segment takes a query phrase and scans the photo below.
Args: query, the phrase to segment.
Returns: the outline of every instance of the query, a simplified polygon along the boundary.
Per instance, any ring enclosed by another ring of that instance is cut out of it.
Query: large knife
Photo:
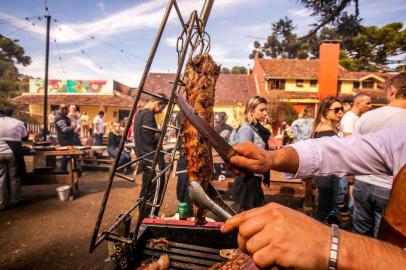
[[[237,152],[220,136],[208,122],[200,117],[182,96],[175,94],[176,99],[179,107],[185,116],[203,137],[208,140],[208,141],[217,152],[222,159],[227,163],[231,157],[237,155]],[[244,179],[248,179],[253,176],[252,172],[241,169],[245,176]]]

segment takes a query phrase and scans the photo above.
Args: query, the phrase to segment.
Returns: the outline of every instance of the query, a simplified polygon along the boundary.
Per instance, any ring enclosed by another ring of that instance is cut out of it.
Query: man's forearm
[[[340,230],[340,244],[338,262],[338,269],[350,270],[355,269],[359,270],[376,269],[403,269],[406,265],[406,251],[387,243],[371,238]]]
[[[298,154],[294,148],[288,146],[276,151],[270,151],[268,152],[271,170],[290,173],[295,174],[297,171],[299,167],[299,158]]]

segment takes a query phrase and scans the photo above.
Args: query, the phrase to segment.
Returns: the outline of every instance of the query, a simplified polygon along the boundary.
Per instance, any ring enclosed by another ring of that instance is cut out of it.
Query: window
[[[372,80],[366,80],[362,82],[362,88],[365,89],[374,89],[374,81]]]
[[[360,87],[360,82],[356,81],[354,82],[353,83],[353,88],[355,89],[359,89]]]
[[[299,87],[303,87],[303,85],[304,81],[302,80],[296,80],[296,86]]]
[[[310,80],[310,87],[314,87],[313,88],[317,87],[318,81],[316,80]]]
[[[271,81],[271,89],[276,90],[284,90],[285,88],[285,80],[273,79]]]

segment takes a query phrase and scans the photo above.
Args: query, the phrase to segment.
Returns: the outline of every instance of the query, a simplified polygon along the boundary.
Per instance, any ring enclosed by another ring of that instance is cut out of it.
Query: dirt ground
[[[23,204],[16,208],[0,212],[0,269],[103,269],[106,264],[104,260],[108,257],[107,242],[102,243],[91,255],[88,251],[90,240],[96,220],[108,175],[108,172],[85,172],[79,183],[80,194],[72,201],[63,202],[59,201],[55,188],[59,185],[23,186],[22,191]],[[124,180],[115,179],[102,225],[102,230],[112,225],[117,215],[127,210],[137,197],[140,187],[141,180],[138,176],[135,184]],[[175,187],[177,182],[171,179],[161,212],[167,215],[173,214],[177,208]]]

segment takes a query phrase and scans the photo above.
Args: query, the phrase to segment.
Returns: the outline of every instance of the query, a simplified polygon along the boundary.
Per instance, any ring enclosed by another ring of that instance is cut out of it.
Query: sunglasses
[[[328,109],[335,112],[333,113],[339,113],[340,111],[343,112],[344,111],[343,107],[337,107],[333,109]]]

